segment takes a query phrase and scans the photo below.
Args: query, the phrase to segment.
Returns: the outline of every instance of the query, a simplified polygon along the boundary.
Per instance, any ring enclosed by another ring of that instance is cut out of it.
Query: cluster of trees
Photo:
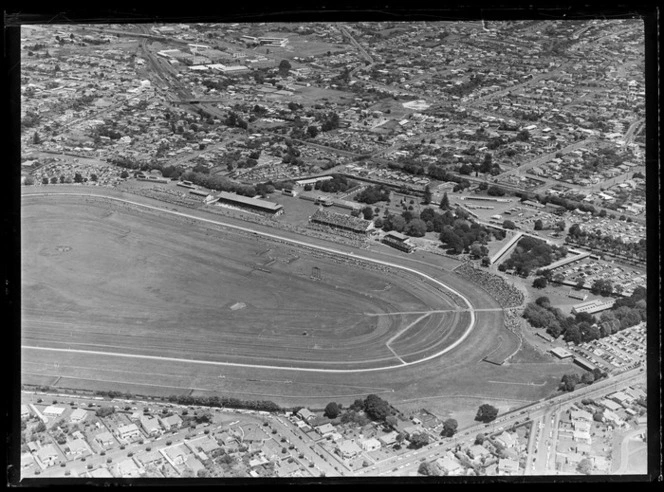
[[[623,329],[633,326],[645,320],[647,316],[646,301],[646,290],[638,287],[630,297],[618,299],[611,309],[603,312],[598,319],[589,313],[578,313],[573,316],[565,316],[561,310],[552,306],[548,297],[543,296],[538,298],[534,303],[529,303],[524,310],[523,316],[534,328],[544,328],[554,339],[562,336],[565,341],[577,344],[605,337]]]
[[[621,238],[608,233],[606,234],[602,231],[598,229],[592,231],[588,231],[581,228],[579,224],[573,224],[568,230],[566,241],[575,244],[596,250],[608,252],[612,254],[630,259],[636,259],[640,261],[646,261],[647,251],[647,245],[645,237],[637,242],[624,242]]]
[[[339,128],[340,122],[340,118],[338,114],[334,112],[331,112],[321,117],[322,124],[321,125],[321,130],[325,132],[333,130]]]
[[[325,408],[324,412],[324,416],[330,419],[334,419],[338,417],[342,410],[342,405],[338,403],[334,402],[329,402]]]
[[[489,250],[486,245],[491,238],[492,233],[496,237],[503,238],[502,232],[490,230],[480,224],[463,219],[455,219],[453,223],[444,226],[440,234],[440,241],[456,254],[465,252],[470,253],[477,258],[485,256],[489,254]]]
[[[456,432],[458,428],[458,423],[454,418],[450,418],[445,420],[443,424],[443,429],[440,435],[443,437],[452,437]]]
[[[487,423],[494,421],[498,414],[498,409],[489,404],[482,404],[478,409],[478,411],[475,417],[475,420],[480,422]]]
[[[532,272],[557,260],[563,258],[567,255],[567,249],[564,247],[551,246],[544,241],[528,236],[524,236],[518,243],[514,251],[510,257],[498,266],[500,271],[505,271],[513,268],[516,274],[526,277]]]
[[[390,190],[383,185],[371,185],[355,195],[354,200],[361,203],[372,204],[383,201],[389,203],[390,197]]]
[[[230,111],[227,117],[224,122],[224,124],[230,127],[236,127],[244,129],[248,129],[248,123],[239,115],[234,111]]]
[[[314,185],[314,189],[329,193],[344,192],[358,185],[355,181],[349,179],[342,175],[334,174],[331,180],[321,181],[317,181]]]
[[[170,402],[182,405],[217,407],[223,407],[272,412],[279,412],[285,410],[272,401],[266,400],[242,400],[234,397],[202,396],[197,397],[188,395],[171,395],[166,399]]]
[[[559,388],[561,391],[568,392],[574,391],[577,385],[580,384],[589,385],[601,379],[608,377],[607,373],[596,367],[593,371],[587,371],[580,375],[576,373],[566,374],[562,376]]]
[[[188,171],[181,175],[181,179],[192,182],[193,184],[213,190],[229,192],[234,192],[240,195],[252,197],[257,194],[257,188],[251,185],[246,185],[234,182],[224,177],[192,171]]]
[[[349,408],[349,410],[357,412],[362,411],[372,420],[378,422],[391,425],[396,422],[396,418],[393,415],[393,410],[390,404],[385,400],[374,394],[370,394],[364,399],[356,399],[353,404]]]

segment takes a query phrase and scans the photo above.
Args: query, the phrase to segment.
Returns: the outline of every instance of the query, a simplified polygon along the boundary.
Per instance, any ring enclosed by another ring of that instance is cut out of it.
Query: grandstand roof
[[[222,191],[219,193],[218,198],[223,201],[234,202],[240,204],[273,212],[275,212],[283,208],[282,205],[272,202],[248,197]]]

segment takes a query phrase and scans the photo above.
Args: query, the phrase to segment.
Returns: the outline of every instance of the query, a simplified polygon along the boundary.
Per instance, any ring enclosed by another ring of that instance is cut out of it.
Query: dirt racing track
[[[442,370],[454,371],[478,365],[483,357],[499,348],[505,336],[500,307],[487,293],[441,268],[422,271],[422,265],[384,258],[374,252],[312,241],[245,223],[239,223],[130,196],[114,196],[97,191],[22,194],[22,370],[24,380],[75,386],[136,385],[203,391],[222,390],[267,396],[322,393],[359,394],[378,389],[389,391]],[[292,381],[300,383],[294,391]]]

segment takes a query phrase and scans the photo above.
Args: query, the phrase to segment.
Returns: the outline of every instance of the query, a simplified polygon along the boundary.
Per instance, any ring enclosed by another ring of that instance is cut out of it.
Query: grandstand
[[[318,209],[310,218],[311,222],[328,226],[337,229],[345,230],[356,233],[365,234],[374,228],[374,225],[372,221],[362,219],[322,209]]]
[[[395,248],[409,253],[414,250],[414,246],[409,242],[409,237],[403,234],[399,233],[395,231],[389,231],[384,235],[382,242],[390,246]]]
[[[253,211],[273,216],[283,214],[284,210],[282,205],[272,202],[248,197],[222,191],[217,196],[217,203],[223,203],[232,205]]]

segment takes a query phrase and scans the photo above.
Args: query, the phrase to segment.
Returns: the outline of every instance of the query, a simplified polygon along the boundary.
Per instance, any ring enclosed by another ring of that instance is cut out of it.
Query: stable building
[[[226,192],[220,192],[216,199],[216,203],[232,205],[240,208],[270,216],[277,216],[284,213],[284,209],[282,205],[270,201],[253,198]]]

